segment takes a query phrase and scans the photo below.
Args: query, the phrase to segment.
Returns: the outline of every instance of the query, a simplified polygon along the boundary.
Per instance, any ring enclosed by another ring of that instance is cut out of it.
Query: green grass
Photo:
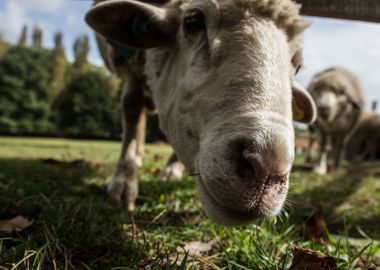
[[[0,219],[9,218],[2,209],[16,209],[35,219],[34,224],[25,231],[9,234],[0,234],[0,269],[289,269],[292,259],[291,248],[295,246],[313,249],[335,257],[338,261],[339,269],[371,269],[370,265],[379,261],[380,244],[373,239],[380,239],[380,163],[347,164],[338,172],[324,177],[296,168],[292,174],[289,205],[280,218],[260,221],[253,225],[237,228],[227,228],[216,224],[207,219],[201,208],[194,182],[191,177],[184,177],[180,182],[161,182],[156,172],[165,162],[172,149],[164,145],[148,145],[144,166],[139,170],[140,182],[140,194],[137,204],[139,209],[131,216],[121,206],[117,206],[108,200],[105,193],[105,187],[118,156],[120,144],[115,142],[54,139],[0,137]],[[313,214],[323,217],[329,230],[330,244],[304,240],[306,218]],[[213,244],[209,251],[196,256],[185,251],[185,246],[194,241]],[[360,260],[363,268],[357,266]]]

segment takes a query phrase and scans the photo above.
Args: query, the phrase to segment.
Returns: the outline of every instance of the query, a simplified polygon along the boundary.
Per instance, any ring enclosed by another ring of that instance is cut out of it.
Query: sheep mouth
[[[330,119],[330,114],[328,113],[319,112],[319,115],[322,120],[327,121]]]
[[[279,213],[286,198],[288,178],[284,179],[284,181],[280,183],[275,183],[269,179],[261,183],[257,183],[251,192],[247,192],[250,198],[244,200],[245,204],[238,207],[234,207],[227,203],[223,202],[223,198],[218,198],[218,194],[214,194],[208,187],[200,175],[197,180],[200,190],[200,198],[204,209],[208,217],[212,220],[223,225],[230,226],[238,226],[250,224],[256,219],[274,216]],[[233,196],[239,196],[242,194],[237,194]]]

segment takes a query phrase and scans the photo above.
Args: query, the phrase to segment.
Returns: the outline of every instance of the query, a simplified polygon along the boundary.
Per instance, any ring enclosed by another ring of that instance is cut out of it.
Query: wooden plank
[[[302,5],[301,14],[306,15],[324,17],[338,18],[343,19],[358,20],[372,22],[380,22],[380,0],[295,0]]]

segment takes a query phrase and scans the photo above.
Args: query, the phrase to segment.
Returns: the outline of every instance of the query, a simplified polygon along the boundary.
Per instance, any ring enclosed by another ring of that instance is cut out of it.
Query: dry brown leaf
[[[163,159],[163,156],[159,154],[155,154],[153,157],[154,161],[158,161]]]
[[[376,257],[372,259],[372,261],[368,261],[368,258],[365,256],[360,256],[358,262],[357,261],[357,265],[360,269],[371,270],[380,270],[380,258],[379,258]]]
[[[157,175],[161,173],[161,169],[157,167],[147,167],[149,168],[144,168],[143,172],[146,173],[150,174]]]
[[[328,230],[325,222],[323,217],[320,215],[314,215],[310,217],[309,217],[306,223],[305,224],[305,240],[313,240],[322,243],[328,242]]]
[[[184,258],[188,255],[192,259],[188,259],[186,266],[190,268],[194,267],[194,268],[207,270],[210,269],[220,269],[212,261],[212,256],[207,256],[211,253],[216,249],[218,244],[217,240],[212,240],[208,242],[195,241],[189,242],[185,242],[185,246],[178,246],[176,250],[177,252],[169,257],[171,261],[175,261],[178,266],[183,262]]]
[[[292,250],[293,256],[294,256],[292,264],[289,270],[330,270],[337,269],[336,260],[332,257],[324,255],[324,254],[307,249],[305,249],[294,247]]]
[[[209,242],[202,242],[198,241],[186,242],[185,245],[184,250],[191,256],[201,256],[210,251],[215,246],[217,242],[216,240],[213,240]],[[177,249],[178,252],[181,252],[179,251],[181,250]]]
[[[6,220],[0,221],[0,232],[10,233],[14,231],[18,231],[17,232],[24,230],[33,224],[34,220],[29,220],[26,218],[20,215],[8,220]]]
[[[161,170],[162,169],[158,168],[152,167],[148,172],[152,174],[156,175],[160,174]]]

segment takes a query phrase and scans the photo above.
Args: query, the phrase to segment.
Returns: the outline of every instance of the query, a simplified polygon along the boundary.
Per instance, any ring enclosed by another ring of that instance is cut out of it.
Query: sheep
[[[364,104],[363,91],[357,78],[353,73],[342,67],[332,67],[314,76],[311,81],[308,90],[314,99],[317,106],[317,111],[318,115],[317,120],[310,128],[311,132],[307,160],[310,160],[310,155],[312,146],[315,140],[319,140],[319,147],[317,163],[314,169],[317,173],[324,174],[327,172],[327,145],[329,140],[331,143],[331,150],[333,157],[333,162],[332,171],[338,170],[341,162],[347,142],[354,132],[363,109]]]
[[[99,34],[99,39],[106,40],[104,57],[108,66],[122,78],[123,132],[123,144],[120,158],[108,188],[109,195],[119,203],[123,197],[129,210],[134,210],[138,189],[138,182],[136,170],[136,143],[144,105],[144,87],[151,92],[159,113],[160,126],[174,149],[176,156],[196,178],[201,202],[206,213],[213,221],[230,226],[248,224],[257,218],[278,215],[287,195],[289,175],[294,157],[294,139],[293,120],[309,123],[314,121],[316,113],[314,103],[310,95],[295,82],[294,76],[302,61],[302,33],[307,25],[299,13],[299,6],[289,0],[203,0],[171,1],[161,5],[129,0],[112,0],[97,3],[86,16],[87,23]]]
[[[372,161],[380,158],[380,116],[372,112],[366,112],[361,116],[356,132],[352,136],[348,142],[347,146],[346,157],[348,160],[352,160],[359,161],[368,160]]]

